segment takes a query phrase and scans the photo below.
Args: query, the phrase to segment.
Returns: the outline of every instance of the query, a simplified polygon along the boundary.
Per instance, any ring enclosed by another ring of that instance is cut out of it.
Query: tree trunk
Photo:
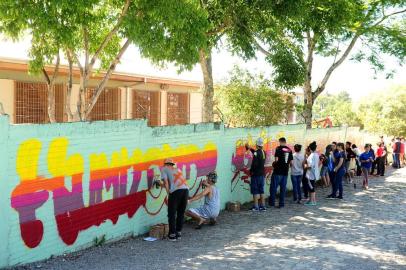
[[[307,130],[312,128],[312,117],[313,99],[313,95],[311,85],[311,84],[308,80],[305,82],[305,86],[303,87],[304,97],[304,103],[303,114]]]
[[[214,92],[214,87],[212,69],[212,63],[211,52],[207,53],[200,49],[200,63],[203,75],[204,82],[203,95],[203,113],[202,117],[203,122],[213,122]]]
[[[55,110],[55,92],[54,85],[53,83],[47,85],[48,89],[47,100],[48,108],[48,114],[50,123],[56,123]]]

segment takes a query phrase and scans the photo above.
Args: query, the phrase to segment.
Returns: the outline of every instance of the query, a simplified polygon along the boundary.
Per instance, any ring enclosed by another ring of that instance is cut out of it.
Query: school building
[[[202,103],[201,82],[189,81],[116,72],[112,74],[106,88],[100,96],[90,115],[90,121],[100,120],[147,119],[150,126],[173,125],[193,123],[198,123],[202,121]],[[28,71],[28,61],[23,61],[0,58],[0,102],[3,106],[4,112],[10,116],[10,121],[15,124],[30,123],[49,123],[47,109],[47,86],[42,75],[31,75]],[[67,122],[67,115],[65,111],[66,99],[66,89],[68,70],[68,66],[61,66],[55,86],[55,96],[56,118],[58,122]],[[79,70],[73,70],[73,85],[70,103],[71,111],[76,112],[79,89]],[[101,73],[92,76],[87,91],[87,96],[91,98],[93,90],[105,74]],[[53,68],[48,66],[46,70],[52,74]]]

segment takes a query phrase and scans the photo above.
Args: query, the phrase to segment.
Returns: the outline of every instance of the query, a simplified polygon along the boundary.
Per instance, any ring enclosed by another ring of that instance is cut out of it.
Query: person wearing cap
[[[201,184],[203,191],[189,199],[189,203],[199,200],[204,197],[204,201],[203,205],[197,208],[191,208],[186,212],[186,216],[193,218],[198,224],[196,229],[201,229],[204,224],[208,223],[212,225],[216,224],[216,218],[218,217],[220,210],[220,193],[218,189],[215,185],[217,181],[217,176],[216,172],[212,172],[207,175],[207,179],[203,180]]]
[[[263,138],[258,138],[256,142],[256,149],[251,149],[253,156],[252,162],[250,170],[251,178],[250,187],[251,193],[253,196],[254,204],[251,210],[254,211],[266,211],[265,204],[264,194],[265,174],[265,166],[266,154],[263,149]]]
[[[287,180],[288,175],[289,171],[289,167],[291,166],[293,158],[292,150],[286,145],[286,139],[283,137],[278,140],[280,145],[276,148],[275,153],[275,160],[273,164],[273,181],[271,181],[269,202],[270,206],[274,207],[275,205],[276,191],[280,185],[279,208],[284,207],[284,202],[286,190]]]
[[[180,169],[176,168],[173,159],[169,158],[164,160],[164,165],[161,170],[161,177],[163,181],[163,185],[167,191],[168,197],[168,214],[169,232],[168,239],[171,241],[175,241],[180,238],[184,220],[184,216],[188,201],[189,194],[189,190],[187,182]]]

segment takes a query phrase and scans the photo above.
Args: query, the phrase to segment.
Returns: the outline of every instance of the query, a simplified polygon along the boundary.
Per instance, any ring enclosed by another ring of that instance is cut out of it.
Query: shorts
[[[320,173],[321,178],[322,177],[327,175],[328,173],[328,167],[326,166],[322,166]]]
[[[345,167],[347,173],[350,169],[351,161],[345,161]]]
[[[307,182],[306,180],[307,190],[311,193],[315,192],[315,185],[316,181],[314,180],[310,180],[306,178]]]
[[[264,194],[264,188],[265,180],[264,176],[251,176],[251,180],[250,187],[252,196],[253,195],[257,195]]]

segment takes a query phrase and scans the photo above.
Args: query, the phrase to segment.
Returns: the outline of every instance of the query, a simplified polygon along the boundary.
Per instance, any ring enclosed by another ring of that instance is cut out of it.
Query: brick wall
[[[211,170],[217,170],[219,177],[218,185],[221,191],[222,206],[231,199],[245,202],[251,199],[248,189],[247,176],[244,171],[244,155],[242,148],[245,142],[254,143],[258,136],[265,138],[265,149],[270,158],[280,136],[285,136],[290,144],[307,143],[317,138],[322,146],[330,141],[346,141],[347,128],[338,128],[306,131],[303,125],[282,126],[248,129],[225,129],[223,125],[205,124],[149,128],[145,121],[133,120],[33,125],[10,125],[8,117],[2,116],[0,120],[0,191],[0,240],[0,268],[36,261],[91,246],[95,238],[105,236],[108,241],[147,232],[151,225],[166,221],[165,194],[151,185],[153,176],[157,174],[164,158],[173,157],[188,179],[192,194],[198,192],[201,179]],[[352,127],[351,134],[353,140],[363,144],[365,135]],[[267,165],[271,165],[272,159],[267,159]]]

